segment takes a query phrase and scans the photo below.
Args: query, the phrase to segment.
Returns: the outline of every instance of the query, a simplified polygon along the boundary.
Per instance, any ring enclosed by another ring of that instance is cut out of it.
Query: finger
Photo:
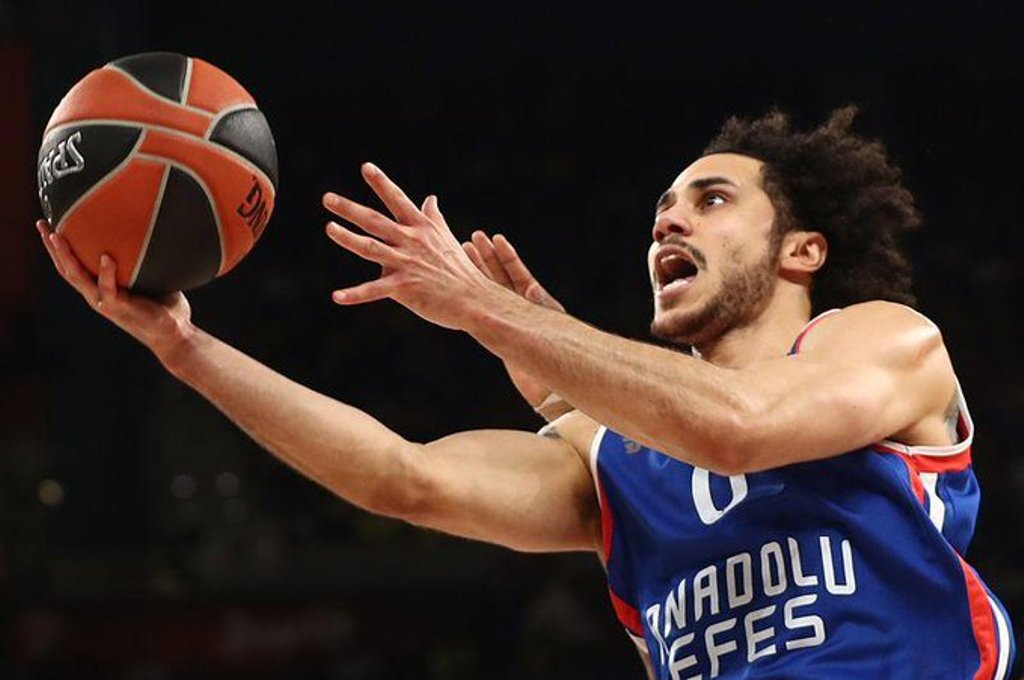
[[[490,278],[490,274],[480,255],[479,251],[472,242],[464,242],[462,245],[464,250],[471,261],[478,269]]]
[[[471,236],[473,245],[476,247],[486,268],[486,272],[492,280],[508,288],[513,288],[513,283],[499,261],[494,251],[494,246],[485,233],[481,231],[475,231]]]
[[[446,220],[440,210],[436,195],[429,195],[425,200],[422,207],[422,212],[431,220],[440,224],[447,226]]]
[[[376,239],[358,234],[334,222],[329,222],[326,230],[329,237],[347,250],[366,260],[386,266],[397,267],[404,263],[404,257],[389,245]]]
[[[527,267],[510,242],[502,234],[496,234],[493,239],[496,256],[509,276],[518,292],[532,301],[563,311],[564,307],[552,296],[543,287]]]
[[[511,243],[501,234],[496,234],[493,239],[495,256],[519,292],[524,292],[527,287],[536,280],[517,253]]]
[[[389,178],[375,165],[371,163],[364,163],[361,168],[363,177],[392,214],[400,223],[408,225],[414,223],[421,214],[415,205],[408,197],[402,189]]]
[[[333,291],[331,300],[340,305],[354,305],[377,301],[388,298],[396,288],[396,277],[393,273],[386,276],[351,287]]]
[[[345,197],[332,192],[324,193],[322,201],[325,208],[342,218],[358,226],[365,231],[391,244],[396,244],[406,235],[403,227],[379,212]]]
[[[65,277],[65,272],[59,261],[53,243],[49,237],[49,233],[48,223],[44,220],[40,220],[36,222],[36,227],[41,237],[45,249],[58,272],[63,277]]]
[[[81,263],[71,250],[67,240],[60,234],[53,233],[48,236],[53,246],[59,262],[64,271],[64,277],[76,290],[86,298],[90,305],[94,305],[98,298],[98,293],[95,278]]]
[[[109,310],[109,304],[118,302],[118,289],[116,281],[116,264],[110,256],[105,253],[101,255],[98,280],[98,296],[96,304],[97,309],[102,309],[105,305]]]

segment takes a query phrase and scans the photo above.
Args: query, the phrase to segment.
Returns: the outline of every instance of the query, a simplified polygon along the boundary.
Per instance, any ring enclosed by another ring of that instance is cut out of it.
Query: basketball
[[[250,94],[227,73],[200,59],[166,51],[125,56],[91,72],[72,87],[55,109],[46,126],[38,156],[38,194],[50,227],[64,236],[79,259],[94,274],[98,272],[100,256],[105,252],[116,260],[118,285],[152,296],[196,288],[231,270],[251,249],[262,234],[273,211],[278,181],[278,164],[275,144],[268,122]]]

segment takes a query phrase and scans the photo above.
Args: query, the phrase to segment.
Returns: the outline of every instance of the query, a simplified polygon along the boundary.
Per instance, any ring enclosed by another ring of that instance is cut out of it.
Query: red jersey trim
[[[643,629],[642,620],[639,611],[617,595],[609,584],[609,592],[613,607],[619,620],[630,633],[642,638],[644,634]]]
[[[881,447],[878,447],[880,451],[898,456],[904,463],[907,469],[907,473],[914,493],[923,508],[926,502],[926,492],[919,475],[919,470],[916,468],[914,459],[907,455],[897,451],[888,451]]]
[[[614,529],[614,517],[600,478],[598,466],[598,456],[603,437],[607,431],[607,427],[601,426],[595,436],[590,449],[590,457],[591,471],[598,497],[601,513],[601,520],[603,555],[605,568],[608,569],[612,556]],[[638,610],[623,599],[617,594],[609,583],[608,590],[612,605],[617,617],[624,627],[632,634],[643,640],[643,632],[642,619]]]
[[[958,555],[958,559],[965,578],[972,626],[980,657],[980,661],[978,669],[974,676],[974,680],[988,680],[994,677],[996,672],[999,652],[996,624],[990,603],[984,586],[974,570]]]
[[[812,319],[807,323],[798,335],[790,351],[790,354],[798,354],[807,335],[816,325],[829,316],[842,310],[835,308],[823,312]]]
[[[971,448],[969,448],[956,455],[945,457],[908,454],[904,450],[898,449],[882,444],[876,444],[870,448],[877,451],[898,456],[903,459],[910,468],[919,473],[940,473],[959,472],[970,468],[972,464]]]

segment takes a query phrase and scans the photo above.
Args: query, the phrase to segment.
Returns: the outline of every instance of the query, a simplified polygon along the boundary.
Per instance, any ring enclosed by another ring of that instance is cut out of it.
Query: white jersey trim
[[[597,461],[600,447],[607,430],[607,426],[601,425],[598,429],[592,440],[589,453],[590,469],[598,500],[599,506],[603,506],[602,496],[598,472],[598,466]]]
[[[814,324],[828,316],[842,311],[844,308],[831,308],[820,313],[808,321],[798,336],[799,337],[808,331]]]
[[[805,339],[812,327],[825,318],[841,311],[843,308],[832,308],[822,312],[810,319],[803,327],[794,339],[790,355],[799,355],[801,347]]]
[[[943,500],[939,497],[937,487],[939,473],[931,472],[920,472],[919,477],[929,499],[928,514],[931,521],[940,532],[942,533],[946,511],[946,508]]]
[[[964,438],[956,444],[947,446],[910,446],[890,440],[882,440],[877,444],[910,456],[952,457],[963,453],[972,447],[974,432],[974,425],[968,409],[966,401],[958,381],[956,382],[958,418],[963,420],[966,431]]]
[[[1011,642],[1009,638],[1009,627],[1003,615],[1002,609],[988,596],[988,600],[996,623],[998,647],[999,649],[997,666],[996,671],[993,677],[994,680],[1003,680],[1006,676],[1008,669]]]
[[[647,643],[645,639],[636,635],[627,629],[625,629],[627,634],[633,642],[638,649],[644,654],[649,654],[649,648]]]

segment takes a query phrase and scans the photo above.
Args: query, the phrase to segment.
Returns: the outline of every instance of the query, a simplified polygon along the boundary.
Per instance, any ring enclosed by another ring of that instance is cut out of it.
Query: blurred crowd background
[[[208,404],[167,376],[147,352],[89,310],[53,271],[35,235],[35,154],[45,122],[65,91],[88,71],[118,57],[141,51],[172,50],[204,58],[234,75],[257,99],[277,138],[282,179],[276,212],[256,249],[233,273],[189,295],[198,324],[303,384],[363,408],[408,438],[423,440],[474,427],[538,428],[539,422],[510,386],[499,363],[466,337],[430,326],[391,302],[345,310],[330,303],[331,289],[375,276],[375,271],[327,241],[319,196],[327,189],[370,200],[357,172],[360,161],[375,160],[417,199],[434,192],[459,237],[479,228],[506,233],[547,287],[574,315],[614,333],[646,339],[651,306],[645,261],[655,200],[730,114],[758,115],[777,105],[808,126],[850,101],[861,107],[858,129],[885,141],[924,213],[925,225],[907,244],[917,272],[920,307],[944,332],[977,426],[974,461],[985,494],[970,557],[1024,629],[1024,465],[1018,445],[1024,409],[1021,302],[1022,99],[1021,14],[1012,3],[677,3],[673,5],[475,4],[404,7],[397,3],[138,3],[115,0],[0,2],[0,678],[112,678],[116,679],[261,678],[640,678],[643,672],[607,601],[602,571],[592,555],[534,556],[458,540],[359,513],[261,451]]]

